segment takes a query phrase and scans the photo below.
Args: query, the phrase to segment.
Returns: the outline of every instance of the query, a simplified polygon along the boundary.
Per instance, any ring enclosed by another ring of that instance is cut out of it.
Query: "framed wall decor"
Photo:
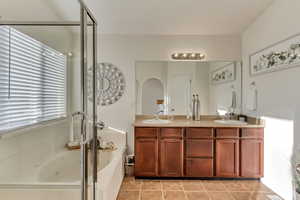
[[[281,41],[274,44],[249,56],[250,75],[254,76],[276,71],[282,70],[294,67],[300,66],[300,34],[298,34]]]
[[[212,72],[210,76],[211,76],[211,84],[220,84],[235,81],[236,77],[236,63],[234,62],[232,62]]]

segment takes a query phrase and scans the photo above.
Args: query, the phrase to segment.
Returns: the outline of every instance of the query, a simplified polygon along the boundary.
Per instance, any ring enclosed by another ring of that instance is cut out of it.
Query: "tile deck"
[[[283,199],[276,194],[259,181],[255,180],[192,180],[178,180],[136,179],[133,177],[125,177],[118,196],[118,200],[271,200],[274,195],[283,200]]]

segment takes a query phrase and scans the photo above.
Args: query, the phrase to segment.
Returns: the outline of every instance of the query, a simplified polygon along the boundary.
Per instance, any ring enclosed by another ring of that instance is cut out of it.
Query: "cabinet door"
[[[188,158],[187,157],[185,166],[186,166],[185,170],[186,172],[186,176],[191,177],[212,177],[213,175],[213,159],[211,158]]]
[[[174,177],[179,177],[183,175],[183,140],[181,139],[162,139],[160,142],[160,174],[161,176]]]
[[[158,174],[158,140],[155,138],[151,138],[147,139],[136,139],[135,144],[135,176],[157,176]]]
[[[258,178],[263,176],[263,140],[259,139],[242,139],[241,142],[240,149],[241,147],[241,153],[240,157],[241,161],[241,169],[240,167],[242,177],[253,178]]]
[[[239,174],[239,140],[235,139],[217,139],[216,142],[216,176],[219,177],[237,177]]]

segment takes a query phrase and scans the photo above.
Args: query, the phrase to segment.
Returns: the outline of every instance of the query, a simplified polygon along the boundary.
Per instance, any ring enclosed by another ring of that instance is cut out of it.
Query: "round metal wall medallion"
[[[110,63],[98,63],[96,70],[96,87],[97,89],[96,94],[96,98],[97,104],[103,106],[110,105],[114,103],[120,99],[123,95],[125,90],[125,78],[123,74],[117,67]]]

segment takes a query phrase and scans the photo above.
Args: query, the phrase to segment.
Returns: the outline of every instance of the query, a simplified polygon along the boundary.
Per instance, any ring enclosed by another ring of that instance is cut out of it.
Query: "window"
[[[7,26],[0,26],[0,132],[34,124],[44,121],[61,118],[66,116],[66,56],[59,52],[32,38],[17,30]]]

